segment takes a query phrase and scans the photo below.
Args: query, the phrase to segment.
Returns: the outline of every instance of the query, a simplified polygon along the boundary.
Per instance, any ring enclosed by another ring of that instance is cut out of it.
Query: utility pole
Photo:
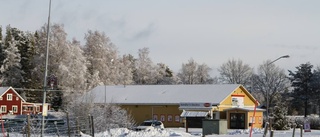
[[[49,41],[50,21],[51,5],[51,0],[49,2],[49,13],[48,17],[47,32],[46,49],[46,56],[45,69],[44,82],[43,86],[44,85],[43,97],[42,112],[42,120],[41,137],[45,136],[44,135],[44,130],[45,112],[48,110],[45,110],[46,98],[47,78],[48,64],[49,48]]]

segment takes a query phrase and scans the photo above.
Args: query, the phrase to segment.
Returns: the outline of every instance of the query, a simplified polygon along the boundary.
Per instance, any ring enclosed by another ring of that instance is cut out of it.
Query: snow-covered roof
[[[237,84],[223,84],[219,85],[137,85],[115,86],[98,86],[93,89],[84,96],[93,101],[93,103],[115,103],[124,105],[125,104],[178,104],[182,102],[205,102],[215,104],[219,104],[228,96],[241,85]]]
[[[236,108],[232,108],[224,109],[224,111],[234,110],[238,110],[249,111],[254,111],[254,107],[243,107],[245,108],[238,107],[234,107]],[[267,111],[265,109],[257,108],[256,107],[256,111]]]
[[[183,111],[180,116],[181,117],[206,117],[208,114],[208,112],[196,111]]]
[[[12,87],[0,87],[0,96],[3,96],[9,89],[13,89],[12,90],[23,102],[27,102],[15,91]]]

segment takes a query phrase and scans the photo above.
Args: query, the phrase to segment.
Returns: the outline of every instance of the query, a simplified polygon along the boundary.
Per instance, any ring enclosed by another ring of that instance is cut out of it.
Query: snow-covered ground
[[[113,129],[100,133],[95,133],[95,137],[202,137],[202,129],[200,128],[189,128],[188,133],[185,132],[187,131],[183,128],[167,128],[163,130],[156,130],[158,129],[147,131],[135,131],[124,128],[116,128],[118,129]],[[219,134],[206,135],[206,137],[250,137],[249,130],[228,130],[227,134],[217,135]],[[274,136],[272,137],[292,137],[293,130],[291,129],[292,130],[278,131],[274,131]],[[320,137],[320,130],[313,130],[310,132],[303,132],[303,137]],[[254,129],[252,133],[252,137],[263,137],[263,130],[259,129]],[[12,133],[11,132],[10,137],[24,137],[27,135],[23,135],[18,133]],[[296,137],[300,137],[300,129],[296,129],[295,136]],[[90,135],[82,134],[81,133],[81,137],[91,137]],[[44,135],[47,137],[57,137],[57,135]],[[60,135],[60,137],[68,137],[65,135]],[[270,137],[270,133],[269,132],[266,137]],[[3,137],[3,134],[0,134],[0,137]]]
[[[144,137],[202,137],[202,129],[200,128],[190,128],[188,133],[187,134],[184,128],[167,128],[164,130],[157,130],[157,129],[149,131],[134,131],[123,128],[118,128],[120,129],[112,129],[108,131],[106,131],[102,133],[97,133],[96,132],[95,137]],[[228,133],[223,135],[211,134],[213,135],[206,135],[206,137],[249,137],[249,131],[251,130],[228,130]],[[293,130],[291,129],[292,130],[278,131],[274,131],[274,137],[292,137]],[[310,132],[303,132],[303,137],[320,137],[320,131],[318,130],[313,130]],[[263,135],[263,130],[259,129],[253,129],[252,136],[253,137],[262,137]],[[300,137],[300,129],[296,129],[295,133],[295,137]],[[91,136],[85,135],[82,136],[86,137],[90,137]],[[268,132],[267,136],[269,137],[270,135]]]

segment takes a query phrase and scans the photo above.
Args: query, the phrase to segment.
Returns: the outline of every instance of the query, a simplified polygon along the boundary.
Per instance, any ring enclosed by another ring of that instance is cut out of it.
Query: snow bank
[[[155,129],[147,131],[135,131],[124,128],[119,128],[115,129],[111,129],[102,133],[95,134],[95,136],[100,137],[116,136],[119,137],[153,137],[151,136],[160,137],[178,137],[176,136],[185,137],[191,137],[192,135],[188,133],[179,132],[169,129],[165,129],[163,130],[159,129]]]
[[[190,133],[186,133],[184,128],[168,128],[163,130],[157,129],[155,129],[147,131],[136,131],[130,130],[126,128],[117,128],[115,129],[111,129],[102,133],[99,133],[95,134],[95,136],[100,137],[109,137],[113,136],[122,137],[187,137],[202,136],[202,129],[190,129]],[[231,130],[226,134],[231,135],[248,134],[250,133],[250,129],[246,129],[244,130]],[[263,133],[263,129],[253,129],[252,133],[255,134],[261,134]],[[88,137],[90,136],[86,136],[84,137]]]

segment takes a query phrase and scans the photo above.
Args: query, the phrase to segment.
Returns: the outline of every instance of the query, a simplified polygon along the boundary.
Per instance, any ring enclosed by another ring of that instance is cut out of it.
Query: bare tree
[[[261,94],[263,98],[258,98],[259,101],[263,100],[265,104],[269,105],[269,108],[272,108],[276,102],[277,99],[279,99],[281,93],[283,93],[287,91],[290,85],[290,83],[283,69],[281,69],[273,64],[270,64],[270,60],[267,61],[266,61],[261,65],[260,65],[257,71],[257,74],[253,76],[253,85],[254,93],[252,94]]]
[[[244,64],[242,60],[238,59],[239,60],[231,59],[233,60],[228,60],[226,63],[222,64],[218,70],[220,73],[220,79],[223,83],[234,84],[241,84],[246,86],[247,85],[250,83],[253,70],[248,64]]]

